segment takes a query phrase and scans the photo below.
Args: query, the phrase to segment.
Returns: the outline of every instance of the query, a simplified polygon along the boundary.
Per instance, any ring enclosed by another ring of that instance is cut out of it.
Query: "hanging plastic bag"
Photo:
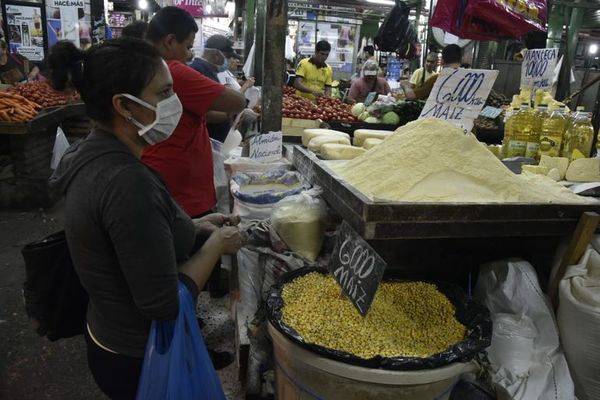
[[[226,400],[225,396],[218,377],[208,354],[196,319],[194,302],[187,288],[179,282],[179,313],[176,321],[153,321],[148,340],[136,400],[185,400],[192,399],[215,400]]]
[[[63,130],[58,126],[54,144],[50,166],[52,170],[56,169],[62,157],[70,145]]]
[[[322,191],[317,187],[303,192],[298,195],[288,197],[280,201],[274,206],[271,218],[272,227],[291,250],[311,262],[316,260],[320,253],[323,242],[325,227],[326,207],[323,201],[318,197]]]
[[[252,77],[254,73],[254,63],[255,49],[255,45],[254,42],[247,56],[246,61],[242,69],[245,76],[248,77]]]
[[[295,53],[293,44],[292,40],[290,36],[286,35],[285,48],[285,59],[291,61],[296,57],[296,53]]]
[[[400,58],[408,59],[409,60],[414,58],[417,52],[417,45],[418,43],[417,34],[409,18],[410,7],[403,1],[397,0],[395,5],[385,19],[383,23],[380,27],[374,39],[375,45],[378,51],[392,52],[396,52]]]

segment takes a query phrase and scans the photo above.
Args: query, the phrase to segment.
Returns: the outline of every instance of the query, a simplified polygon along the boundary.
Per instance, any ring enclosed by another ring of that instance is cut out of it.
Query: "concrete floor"
[[[0,399],[21,400],[45,399],[50,400],[97,400],[106,398],[97,388],[88,370],[83,336],[51,342],[38,336],[30,325],[25,313],[21,292],[25,274],[20,251],[23,245],[61,229],[60,206],[51,210],[9,211],[0,209]],[[229,316],[228,307],[229,301],[227,297],[218,300],[210,299],[206,292],[202,292],[198,307],[199,313],[206,322],[204,330],[207,344],[215,349],[233,352],[234,343],[233,339],[234,325]],[[218,372],[225,392],[229,400],[240,400],[244,398],[244,392],[237,379],[237,367],[235,363]]]

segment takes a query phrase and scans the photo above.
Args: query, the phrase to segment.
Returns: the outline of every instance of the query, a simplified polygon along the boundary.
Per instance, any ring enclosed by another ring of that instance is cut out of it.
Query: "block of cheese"
[[[566,180],[574,182],[593,182],[600,181],[600,159],[594,158],[583,158],[581,159],[577,159],[571,162],[567,170],[566,175]]]
[[[370,138],[368,138],[363,142],[362,147],[367,150],[368,150],[382,143],[383,141],[382,139]]]
[[[322,135],[335,135],[347,137],[349,139],[349,135],[343,132],[333,130],[329,129],[313,128],[308,128],[310,129],[305,129],[302,135],[302,144],[306,147],[312,138]]]
[[[553,168],[548,172],[547,176],[555,181],[560,181],[560,173],[558,169],[557,168]]]
[[[543,166],[527,165],[522,165],[522,171],[524,171],[535,174],[543,175],[547,175],[549,171],[548,167]]]
[[[327,135],[322,135],[316,136],[311,139],[308,144],[308,149],[314,152],[319,152],[322,145],[326,143],[334,143],[350,145],[351,144],[349,138],[339,135],[331,135],[325,134]]]
[[[366,129],[358,129],[354,131],[354,146],[361,146],[366,139],[370,138],[374,138],[382,140],[394,133],[393,131],[376,130]]]
[[[569,162],[568,158],[562,157],[553,157],[542,155],[538,166],[544,166],[550,170],[553,168],[557,168],[560,174],[560,179],[564,179],[565,177]]]
[[[343,144],[330,143],[326,143],[321,146],[320,152],[323,158],[330,160],[349,160],[354,158],[366,152],[364,148]]]

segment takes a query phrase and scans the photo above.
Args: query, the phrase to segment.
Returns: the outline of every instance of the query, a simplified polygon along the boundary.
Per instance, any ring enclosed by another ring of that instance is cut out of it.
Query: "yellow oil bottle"
[[[565,133],[567,129],[567,119],[564,113],[564,107],[560,107],[559,109],[553,111],[542,123],[540,141],[540,154],[555,157],[557,157],[561,155]]]
[[[540,104],[532,113],[531,115],[533,127],[529,135],[527,143],[527,147],[525,156],[533,158],[539,160],[540,154],[540,141],[542,124],[544,120],[548,117],[547,108],[547,104]]]
[[[533,115],[530,110],[528,103],[522,103],[520,108],[511,119],[512,123],[510,130],[511,130],[508,148],[508,157],[526,156],[527,151],[527,146],[530,139],[530,135],[534,128],[533,119]]]
[[[577,158],[590,157],[591,153],[594,136],[594,129],[591,122],[591,118],[590,114],[580,110],[576,115],[569,130],[569,138],[568,153],[565,155],[571,160]]]
[[[516,107],[511,106],[505,115],[504,120],[504,134],[502,142],[502,146],[500,152],[501,158],[509,157],[509,143],[512,136],[512,127],[514,119],[514,115],[518,112],[519,108],[518,106]]]

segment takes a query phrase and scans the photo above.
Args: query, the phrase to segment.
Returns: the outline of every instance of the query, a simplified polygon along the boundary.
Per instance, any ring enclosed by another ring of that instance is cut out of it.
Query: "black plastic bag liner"
[[[282,309],[284,305],[281,295],[283,286],[297,278],[312,272],[318,272],[324,274],[330,274],[326,269],[314,267],[307,267],[292,271],[281,276],[277,284],[273,286],[267,299],[268,317],[273,326],[292,341],[300,346],[321,356],[362,367],[395,370],[416,370],[437,368],[456,362],[468,362],[491,344],[492,328],[492,323],[490,314],[486,307],[468,298],[465,292],[457,285],[446,283],[434,283],[440,292],[447,296],[456,308],[456,319],[466,327],[467,334],[465,339],[444,351],[427,358],[409,357],[383,357],[379,356],[369,359],[365,359],[346,352],[336,350],[313,344],[306,343],[301,335],[282,321]]]

